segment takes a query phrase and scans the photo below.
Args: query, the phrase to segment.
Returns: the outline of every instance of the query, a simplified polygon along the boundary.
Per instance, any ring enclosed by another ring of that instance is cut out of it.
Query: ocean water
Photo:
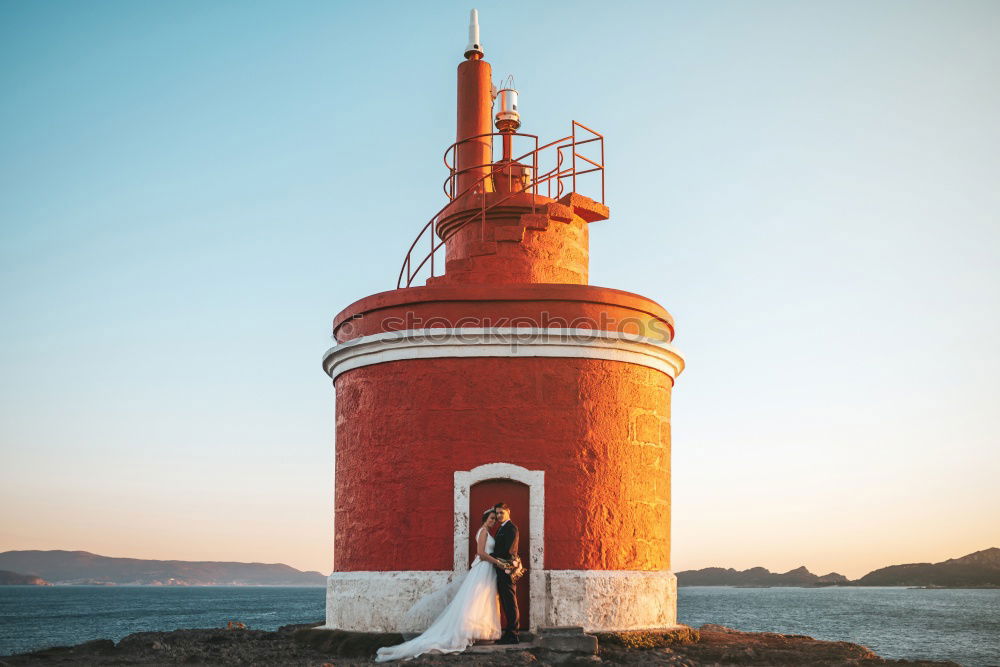
[[[751,589],[722,587],[683,587],[679,589],[678,608],[680,622],[697,627],[705,623],[716,623],[750,631],[766,631],[809,635],[819,639],[848,641],[868,646],[884,657],[950,660],[974,667],[1000,664],[1000,590],[915,590],[900,588],[856,588],[852,587]],[[323,620],[325,589],[284,587],[180,587],[0,586],[0,656],[105,637],[116,641],[133,632],[224,626],[228,620],[244,622],[251,628],[273,630],[282,625]]]
[[[323,621],[325,614],[325,587],[189,587],[96,586],[0,586],[0,656],[54,646],[70,645],[104,637],[116,641],[134,632],[198,628],[224,627],[228,621],[239,621],[254,629],[275,630],[282,625]]]
[[[818,639],[863,644],[885,658],[949,660],[973,667],[1000,665],[1000,590],[969,590],[955,589],[929,590],[892,587],[757,588],[713,587],[680,587],[678,591],[678,616],[681,623],[697,627],[705,623],[716,623],[747,631],[762,631],[808,635]]]

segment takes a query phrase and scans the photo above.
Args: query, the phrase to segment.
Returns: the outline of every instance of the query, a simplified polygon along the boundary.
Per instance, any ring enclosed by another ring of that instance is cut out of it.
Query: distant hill
[[[772,586],[818,586],[848,583],[848,578],[837,573],[831,573],[820,576],[813,574],[803,566],[784,573],[773,573],[762,567],[756,567],[741,571],[730,568],[711,567],[698,570],[690,570],[677,572],[678,586],[745,586],[749,587]]]
[[[953,587],[1000,587],[1000,548],[990,548],[958,558],[951,559],[938,563],[918,563],[889,566],[875,570],[865,575],[854,583],[861,586],[930,586]]]
[[[6,570],[0,570],[0,585],[51,585],[50,583],[39,577],[32,575],[26,575]]]
[[[958,558],[950,559],[937,564],[921,563],[889,566],[875,570],[852,582],[838,573],[816,576],[803,567],[783,573],[773,573],[762,567],[756,567],[741,571],[730,568],[715,567],[677,572],[678,586],[740,586],[749,587],[772,586],[817,586],[840,585],[867,586],[920,586],[957,588],[964,587],[1000,587],[1000,548],[990,548]]]
[[[275,564],[199,561],[153,560],[99,556],[85,551],[38,550],[0,552],[0,569],[27,573],[57,584],[175,585],[260,585],[325,586],[325,577],[316,571],[303,572],[283,564]]]

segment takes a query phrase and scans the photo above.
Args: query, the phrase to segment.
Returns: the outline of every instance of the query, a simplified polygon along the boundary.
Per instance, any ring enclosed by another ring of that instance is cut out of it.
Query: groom
[[[497,581],[498,593],[506,621],[506,626],[497,644],[519,644],[518,628],[519,624],[519,614],[515,592],[516,585],[502,568],[494,566],[497,571]],[[490,554],[495,558],[509,561],[518,555],[518,529],[510,519],[510,510],[506,503],[498,502],[494,507],[499,527],[495,536],[494,551]]]

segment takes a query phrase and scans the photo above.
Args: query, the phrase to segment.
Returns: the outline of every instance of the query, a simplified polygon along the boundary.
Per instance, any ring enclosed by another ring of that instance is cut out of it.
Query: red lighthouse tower
[[[362,298],[333,319],[334,345],[322,362],[336,389],[335,566],[328,582],[326,627],[360,631],[422,631],[407,612],[418,600],[468,570],[471,540],[482,512],[499,500],[508,502],[521,536],[520,552],[530,574],[517,586],[523,627],[579,625],[589,630],[660,628],[676,624],[676,580],[670,569],[670,396],[684,361],[672,345],[673,318],[660,305],[638,294],[588,285],[589,225],[610,217],[604,202],[604,136],[574,121],[569,135],[550,142],[520,132],[517,93],[510,85],[495,92],[473,12],[470,42],[458,67],[457,141],[446,152],[445,206],[424,225],[403,261],[396,289]]]

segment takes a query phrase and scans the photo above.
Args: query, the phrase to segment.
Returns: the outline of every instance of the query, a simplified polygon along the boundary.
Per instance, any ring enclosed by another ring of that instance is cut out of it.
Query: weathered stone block
[[[549,219],[547,215],[543,214],[526,214],[521,216],[521,224],[530,229],[544,231],[549,225]]]
[[[494,234],[495,241],[500,242],[521,242],[523,239],[525,231],[525,227],[518,225],[514,225],[510,226],[496,227]]]
[[[470,255],[474,257],[484,255],[495,254],[497,250],[496,242],[484,241],[472,245],[470,251]]]
[[[603,220],[610,218],[610,211],[607,206],[587,197],[574,193],[570,193],[559,200],[560,204],[568,205],[577,216],[588,222]]]
[[[660,419],[656,414],[650,413],[636,414],[635,421],[635,440],[640,442],[649,443],[660,443]]]
[[[547,214],[550,219],[561,222],[572,222],[574,215],[572,207],[557,203],[551,203],[547,205]]]
[[[583,626],[572,626],[555,626],[539,628],[539,634],[582,634],[584,630]]]
[[[538,646],[544,648],[557,651],[566,652],[590,654],[594,654],[597,652],[598,642],[596,636],[585,634],[581,632],[577,634],[542,634],[537,641]]]

